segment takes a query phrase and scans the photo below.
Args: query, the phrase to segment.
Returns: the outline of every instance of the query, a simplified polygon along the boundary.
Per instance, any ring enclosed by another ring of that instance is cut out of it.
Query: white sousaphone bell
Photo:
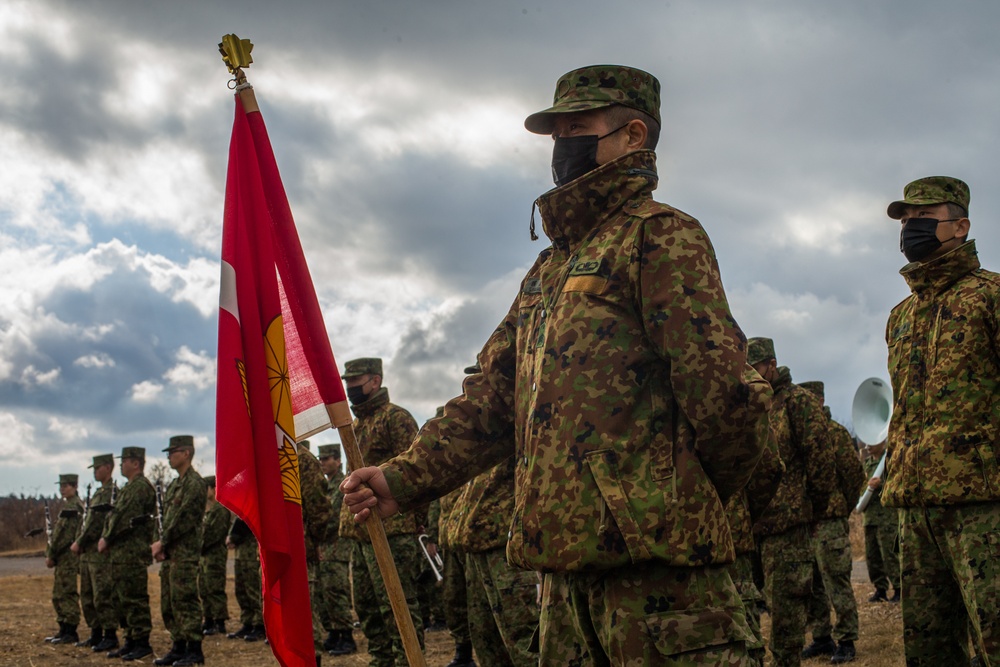
[[[867,446],[874,446],[882,443],[886,440],[893,409],[893,396],[891,386],[886,382],[878,378],[870,378],[863,381],[856,391],[852,406],[852,421],[858,438]],[[860,498],[855,509],[859,512],[863,511],[874,493],[868,488]],[[883,455],[872,477],[883,477],[887,450]]]

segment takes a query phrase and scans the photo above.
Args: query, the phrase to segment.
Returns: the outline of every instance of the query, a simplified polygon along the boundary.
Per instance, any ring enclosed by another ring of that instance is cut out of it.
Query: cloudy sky
[[[991,174],[999,174],[1000,4],[987,0],[944,3],[913,0],[644,2],[438,0],[268,3],[4,1],[0,9],[0,494],[51,492],[58,472],[84,472],[91,456],[137,444],[159,452],[173,433],[195,434],[201,472],[214,472],[214,390],[220,239],[227,154],[234,104],[216,45],[227,32],[253,40],[255,64],[249,70],[309,260],[338,360],[381,355],[391,396],[421,422],[460,389],[461,373],[507,309],[520,278],[547,242],[528,240],[531,201],[550,187],[551,140],[524,131],[523,117],[549,105],[556,78],[572,68],[595,63],[627,63],[655,73],[663,84],[663,118],[657,198],[699,217],[713,239],[733,311],[747,334],[774,337],[779,363],[790,365],[795,380],[823,379],[834,416],[848,425],[853,391],[867,376],[887,377],[883,328],[889,309],[906,295],[896,223],[885,218],[885,207],[909,180],[938,173],[961,177],[971,185],[973,230],[984,266],[997,270],[1000,202]],[[332,431],[313,442],[336,442]]]

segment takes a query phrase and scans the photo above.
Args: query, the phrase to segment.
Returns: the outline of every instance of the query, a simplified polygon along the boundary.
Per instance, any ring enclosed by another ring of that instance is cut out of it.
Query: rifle
[[[163,536],[163,515],[162,482],[157,481],[155,485],[156,517],[155,515],[159,539],[162,540]]]
[[[30,530],[24,534],[24,538],[31,538],[45,532],[47,536],[47,545],[51,547],[51,540],[53,531],[52,526],[50,509],[48,501],[44,501],[45,519],[45,528],[35,528]]]
[[[91,502],[91,497],[92,483],[88,483],[87,487],[87,491],[83,516],[81,523],[81,531],[86,522],[89,514]]]

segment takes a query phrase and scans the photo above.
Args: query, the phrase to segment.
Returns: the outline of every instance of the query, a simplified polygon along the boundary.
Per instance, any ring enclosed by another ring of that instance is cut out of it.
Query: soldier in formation
[[[263,621],[262,598],[262,578],[258,542],[247,524],[237,516],[233,522],[226,540],[227,548],[234,550],[234,587],[235,595],[240,611],[241,627],[227,635],[227,639],[241,639],[252,642],[264,639],[266,635]]]
[[[465,552],[457,540],[458,526],[467,508],[459,503],[465,487],[460,487],[440,499],[436,527],[432,533],[433,549],[441,558],[441,572],[442,578],[441,597],[444,610],[445,622],[456,647],[454,657],[447,667],[474,667],[472,635],[469,619],[469,598],[467,589],[468,575],[465,558]]]
[[[319,550],[319,564],[320,602],[324,629],[328,632],[323,647],[330,655],[344,655],[354,653],[358,650],[353,637],[353,623],[351,615],[350,561],[354,543],[339,536],[339,525],[343,496],[338,487],[344,477],[340,448],[338,444],[325,444],[318,447],[319,463],[327,481],[327,489],[331,502],[332,512],[326,538]]]
[[[110,652],[107,656],[128,661],[138,660],[153,653],[149,638],[152,628],[148,589],[147,568],[152,563],[153,519],[156,508],[156,493],[151,482],[144,476],[145,460],[145,449],[140,447],[124,447],[120,457],[121,473],[128,481],[117,494],[98,544],[99,553],[109,553],[114,587],[114,595],[119,624],[123,631],[125,641],[120,648]]]
[[[225,621],[229,619],[226,585],[228,551],[225,543],[232,519],[232,514],[228,509],[216,500],[216,477],[213,475],[204,477],[207,500],[202,529],[202,544],[198,575],[198,590],[202,608],[202,634],[206,636],[226,633]]]
[[[178,435],[170,438],[166,451],[170,467],[179,475],[170,484],[163,497],[157,487],[158,522],[157,538],[150,547],[153,559],[160,562],[161,613],[164,624],[171,635],[172,645],[168,653],[154,661],[154,665],[171,665],[185,667],[204,663],[202,648],[202,619],[201,604],[198,594],[198,569],[202,548],[202,532],[207,494],[205,481],[192,465],[195,448],[192,435]]]
[[[885,442],[872,446],[868,446],[865,452],[864,468],[868,481],[868,486],[873,493],[863,512],[863,524],[865,540],[865,557],[869,578],[875,589],[868,601],[873,603],[882,602],[900,603],[900,570],[897,546],[899,521],[897,509],[885,507],[881,500],[882,478],[874,475],[879,462],[885,451]],[[892,597],[887,596],[890,585],[893,591]]]
[[[92,464],[94,480],[99,486],[90,498],[80,530],[71,550],[80,556],[80,593],[83,616],[91,631],[90,637],[76,645],[89,647],[95,652],[106,652],[118,648],[116,612],[113,601],[114,589],[109,554],[98,552],[98,543],[105,527],[106,520],[112,508],[112,497],[116,488],[113,480],[114,468],[114,456],[109,453],[93,457]]]
[[[48,538],[45,554],[47,568],[54,568],[52,601],[60,631],[44,639],[47,643],[59,644],[79,642],[77,630],[80,619],[80,603],[77,584],[79,557],[71,548],[82,522],[84,506],[77,492],[78,474],[60,474],[58,484],[64,504],[52,526],[46,505]]]
[[[309,448],[309,442],[305,440],[297,444],[298,461],[306,560],[311,604],[314,645],[316,664],[320,664],[324,641],[322,619],[322,596],[319,578],[320,548],[325,542],[328,527],[332,520],[332,507],[325,478],[320,468],[320,464]]]

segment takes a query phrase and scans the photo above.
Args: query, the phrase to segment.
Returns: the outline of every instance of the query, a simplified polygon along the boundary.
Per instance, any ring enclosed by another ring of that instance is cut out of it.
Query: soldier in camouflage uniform
[[[468,583],[469,572],[466,566],[466,553],[458,539],[459,529],[468,508],[460,503],[466,487],[457,488],[439,500],[440,511],[437,516],[436,527],[428,530],[442,559],[442,571],[441,594],[445,621],[456,648],[453,660],[446,667],[475,667],[469,609]]]
[[[94,652],[109,651],[118,647],[116,614],[113,602],[113,582],[108,554],[97,552],[97,545],[105,526],[105,521],[111,509],[111,500],[114,488],[113,476],[114,470],[114,454],[104,454],[93,457],[92,465],[94,478],[100,485],[90,499],[80,531],[70,550],[80,555],[80,593],[83,615],[92,633],[88,639],[78,642],[76,646],[90,646]]]
[[[234,565],[234,589],[237,602],[240,608],[241,628],[227,635],[227,639],[243,639],[247,641],[256,641],[265,637],[262,610],[262,577],[258,541],[246,523],[237,517],[233,522],[226,540],[227,547],[235,550]]]
[[[232,519],[232,514],[228,509],[216,500],[216,477],[213,475],[204,477],[207,501],[202,530],[202,545],[198,576],[198,590],[202,605],[203,620],[202,635],[226,634],[225,621],[229,618],[226,585],[228,552],[225,543]]]
[[[876,589],[868,602],[900,602],[900,576],[899,557],[896,548],[899,524],[898,511],[894,508],[886,508],[881,501],[881,478],[873,476],[885,449],[885,442],[874,446],[867,447],[864,469],[873,493],[863,512],[866,563],[870,580]],[[894,593],[891,598],[886,594],[891,584]]]
[[[323,474],[318,459],[310,452],[308,440],[303,440],[297,444],[305,549],[311,604],[314,645],[318,665],[324,648],[322,613],[324,596],[319,582],[320,548],[326,541],[328,527],[333,519],[332,503],[328,491],[327,482]]]
[[[154,560],[160,562],[161,613],[164,624],[171,635],[172,645],[168,653],[155,661],[153,665],[177,665],[181,667],[205,663],[202,651],[201,605],[198,593],[198,569],[202,545],[202,532],[207,496],[207,484],[192,465],[195,450],[192,435],[177,435],[170,438],[168,447],[162,450],[168,454],[169,466],[180,475],[170,483],[164,496],[159,499],[163,532],[158,531],[151,550]]]
[[[769,417],[785,470],[775,495],[762,517],[754,524],[754,533],[761,542],[761,558],[772,621],[770,645],[775,667],[796,667],[800,665],[806,630],[808,605],[812,590],[814,555],[812,528],[826,509],[837,483],[834,453],[827,440],[828,420],[817,396],[793,383],[787,367],[777,367],[773,342],[770,338],[750,338],[747,360],[774,389],[774,399]]]
[[[515,497],[507,546],[511,565],[544,573],[540,619],[540,664],[561,664],[583,644],[597,663],[743,665],[752,634],[727,567],[735,554],[723,502],[744,487],[762,450],[745,435],[765,416],[772,394],[766,382],[746,380],[746,339],[730,313],[711,243],[697,220],[650,197],[657,181],[654,150],[659,128],[659,83],[648,73],[628,67],[602,65],[571,71],[557,82],[554,106],[527,118],[526,129],[555,137],[552,168],[558,186],[535,201],[551,242],[525,277],[510,310],[478,356],[483,372],[466,377],[463,395],[447,403],[444,416],[427,424],[409,451],[382,466],[354,473],[344,482],[345,500],[363,522],[373,505],[383,515],[422,504],[514,455]],[[566,600],[578,624],[551,623],[552,599]]]
[[[443,586],[434,573],[430,559],[434,557],[443,558],[442,547],[439,543],[439,529],[441,518],[441,499],[436,499],[426,506],[427,523],[420,527],[423,534],[419,537],[428,553],[421,562],[421,568],[418,578],[418,598],[425,632],[448,630],[442,592]]]
[[[129,661],[140,659],[153,653],[148,639],[152,628],[148,589],[147,568],[152,562],[151,545],[153,541],[154,517],[156,510],[156,495],[153,485],[144,475],[145,449],[140,447],[124,447],[120,457],[121,474],[128,480],[117,494],[97,547],[101,553],[108,552],[110,557],[116,609],[126,642],[118,649],[107,655]]]
[[[888,453],[882,500],[885,506],[899,508],[902,610],[907,667],[968,664],[969,626],[982,664],[1000,666],[1000,471],[998,467],[1000,422],[1000,275],[981,268],[974,241],[968,240],[970,190],[962,180],[935,175],[906,185],[903,199],[889,204],[888,217],[902,221],[900,246],[909,263],[900,271],[913,293],[893,309],[886,327],[890,373],[895,403],[887,441]]]
[[[320,547],[319,577],[321,592],[321,608],[324,612],[324,628],[329,632],[323,647],[332,655],[343,655],[356,652],[357,648],[352,635],[353,629],[350,578],[350,560],[353,549],[353,542],[339,538],[339,524],[343,496],[338,487],[344,476],[339,444],[325,444],[318,447],[320,466],[326,478],[328,495],[331,499],[332,512],[326,538]]]
[[[832,654],[831,663],[836,664],[852,661],[856,654],[854,643],[858,638],[858,611],[851,580],[853,566],[848,519],[864,487],[865,475],[858,457],[853,438],[844,426],[831,419],[830,408],[825,406],[824,410],[828,419],[828,446],[833,449],[836,465],[836,488],[826,509],[819,515],[814,534],[815,563],[813,570],[813,591],[808,611],[808,625],[812,631],[813,641],[803,652],[803,657]],[[821,402],[825,400],[824,384],[819,381],[802,382],[799,386],[813,392]],[[830,624],[830,606],[835,610],[837,618],[835,627]]]
[[[390,402],[387,388],[382,386],[382,360],[377,358],[362,358],[347,362],[343,375],[355,418],[354,427],[362,457],[369,464],[376,465],[405,450],[416,435],[417,425],[410,412]],[[354,556],[354,598],[362,629],[367,637],[371,664],[376,667],[408,664],[367,530],[355,524],[346,504],[341,513],[340,536],[349,535],[358,542]],[[416,588],[422,560],[418,540],[418,527],[426,521],[413,512],[387,520],[384,527],[419,641],[423,647],[423,627]]]
[[[80,528],[85,507],[77,494],[78,474],[61,474],[58,481],[60,494],[64,500],[64,504],[55,521],[46,548],[46,566],[54,569],[52,600],[60,630],[55,635],[45,638],[46,642],[58,644],[79,642],[77,630],[80,619],[80,606],[77,581],[79,566],[79,557],[70,548]]]

